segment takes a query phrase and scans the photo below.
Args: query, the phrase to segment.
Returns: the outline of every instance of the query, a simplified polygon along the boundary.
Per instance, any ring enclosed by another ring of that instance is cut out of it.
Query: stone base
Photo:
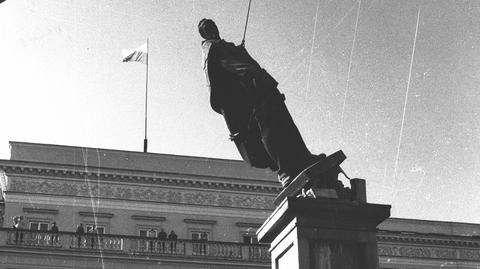
[[[260,243],[270,243],[270,249],[272,260],[272,269],[378,269],[378,259],[376,237],[376,226],[390,216],[390,206],[374,204],[362,203],[337,199],[307,198],[299,198],[287,197],[277,208],[257,232]]]

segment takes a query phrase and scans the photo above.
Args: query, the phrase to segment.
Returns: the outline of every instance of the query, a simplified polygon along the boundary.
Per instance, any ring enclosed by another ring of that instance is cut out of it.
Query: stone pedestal
[[[376,237],[376,226],[390,216],[390,206],[337,199],[319,198],[305,198],[287,197],[276,209],[257,232],[260,243],[270,243],[270,249],[272,260],[272,269],[379,269]]]

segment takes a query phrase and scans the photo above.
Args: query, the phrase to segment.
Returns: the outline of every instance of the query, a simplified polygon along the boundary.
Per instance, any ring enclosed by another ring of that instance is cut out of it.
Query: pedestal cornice
[[[377,204],[361,203],[337,199],[326,199],[302,198],[288,197],[280,204],[258,231],[259,242],[270,243],[294,218],[297,226],[314,227],[320,229],[332,229],[364,231],[375,232],[376,226],[390,216],[390,206]]]

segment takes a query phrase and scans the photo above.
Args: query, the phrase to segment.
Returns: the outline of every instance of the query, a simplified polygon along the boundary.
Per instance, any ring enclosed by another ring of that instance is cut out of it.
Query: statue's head
[[[199,22],[198,27],[199,32],[201,36],[205,39],[220,39],[218,28],[213,20],[204,18]]]

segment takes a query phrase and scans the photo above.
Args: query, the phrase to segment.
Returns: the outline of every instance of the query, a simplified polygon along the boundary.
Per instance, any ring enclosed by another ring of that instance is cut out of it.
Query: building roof
[[[242,161],[201,157],[184,156],[165,154],[129,151],[95,148],[72,146],[45,144],[21,142],[10,141],[11,153],[10,161],[17,161],[69,165],[122,169],[168,173],[178,173],[207,176],[248,179],[272,182],[276,182],[276,175],[268,169],[259,169],[250,167]]]
[[[466,223],[453,222],[441,221],[436,221],[416,219],[394,218],[389,218],[378,226],[378,229],[383,230],[397,232],[417,234],[438,234],[456,236],[480,236],[480,224]]]

